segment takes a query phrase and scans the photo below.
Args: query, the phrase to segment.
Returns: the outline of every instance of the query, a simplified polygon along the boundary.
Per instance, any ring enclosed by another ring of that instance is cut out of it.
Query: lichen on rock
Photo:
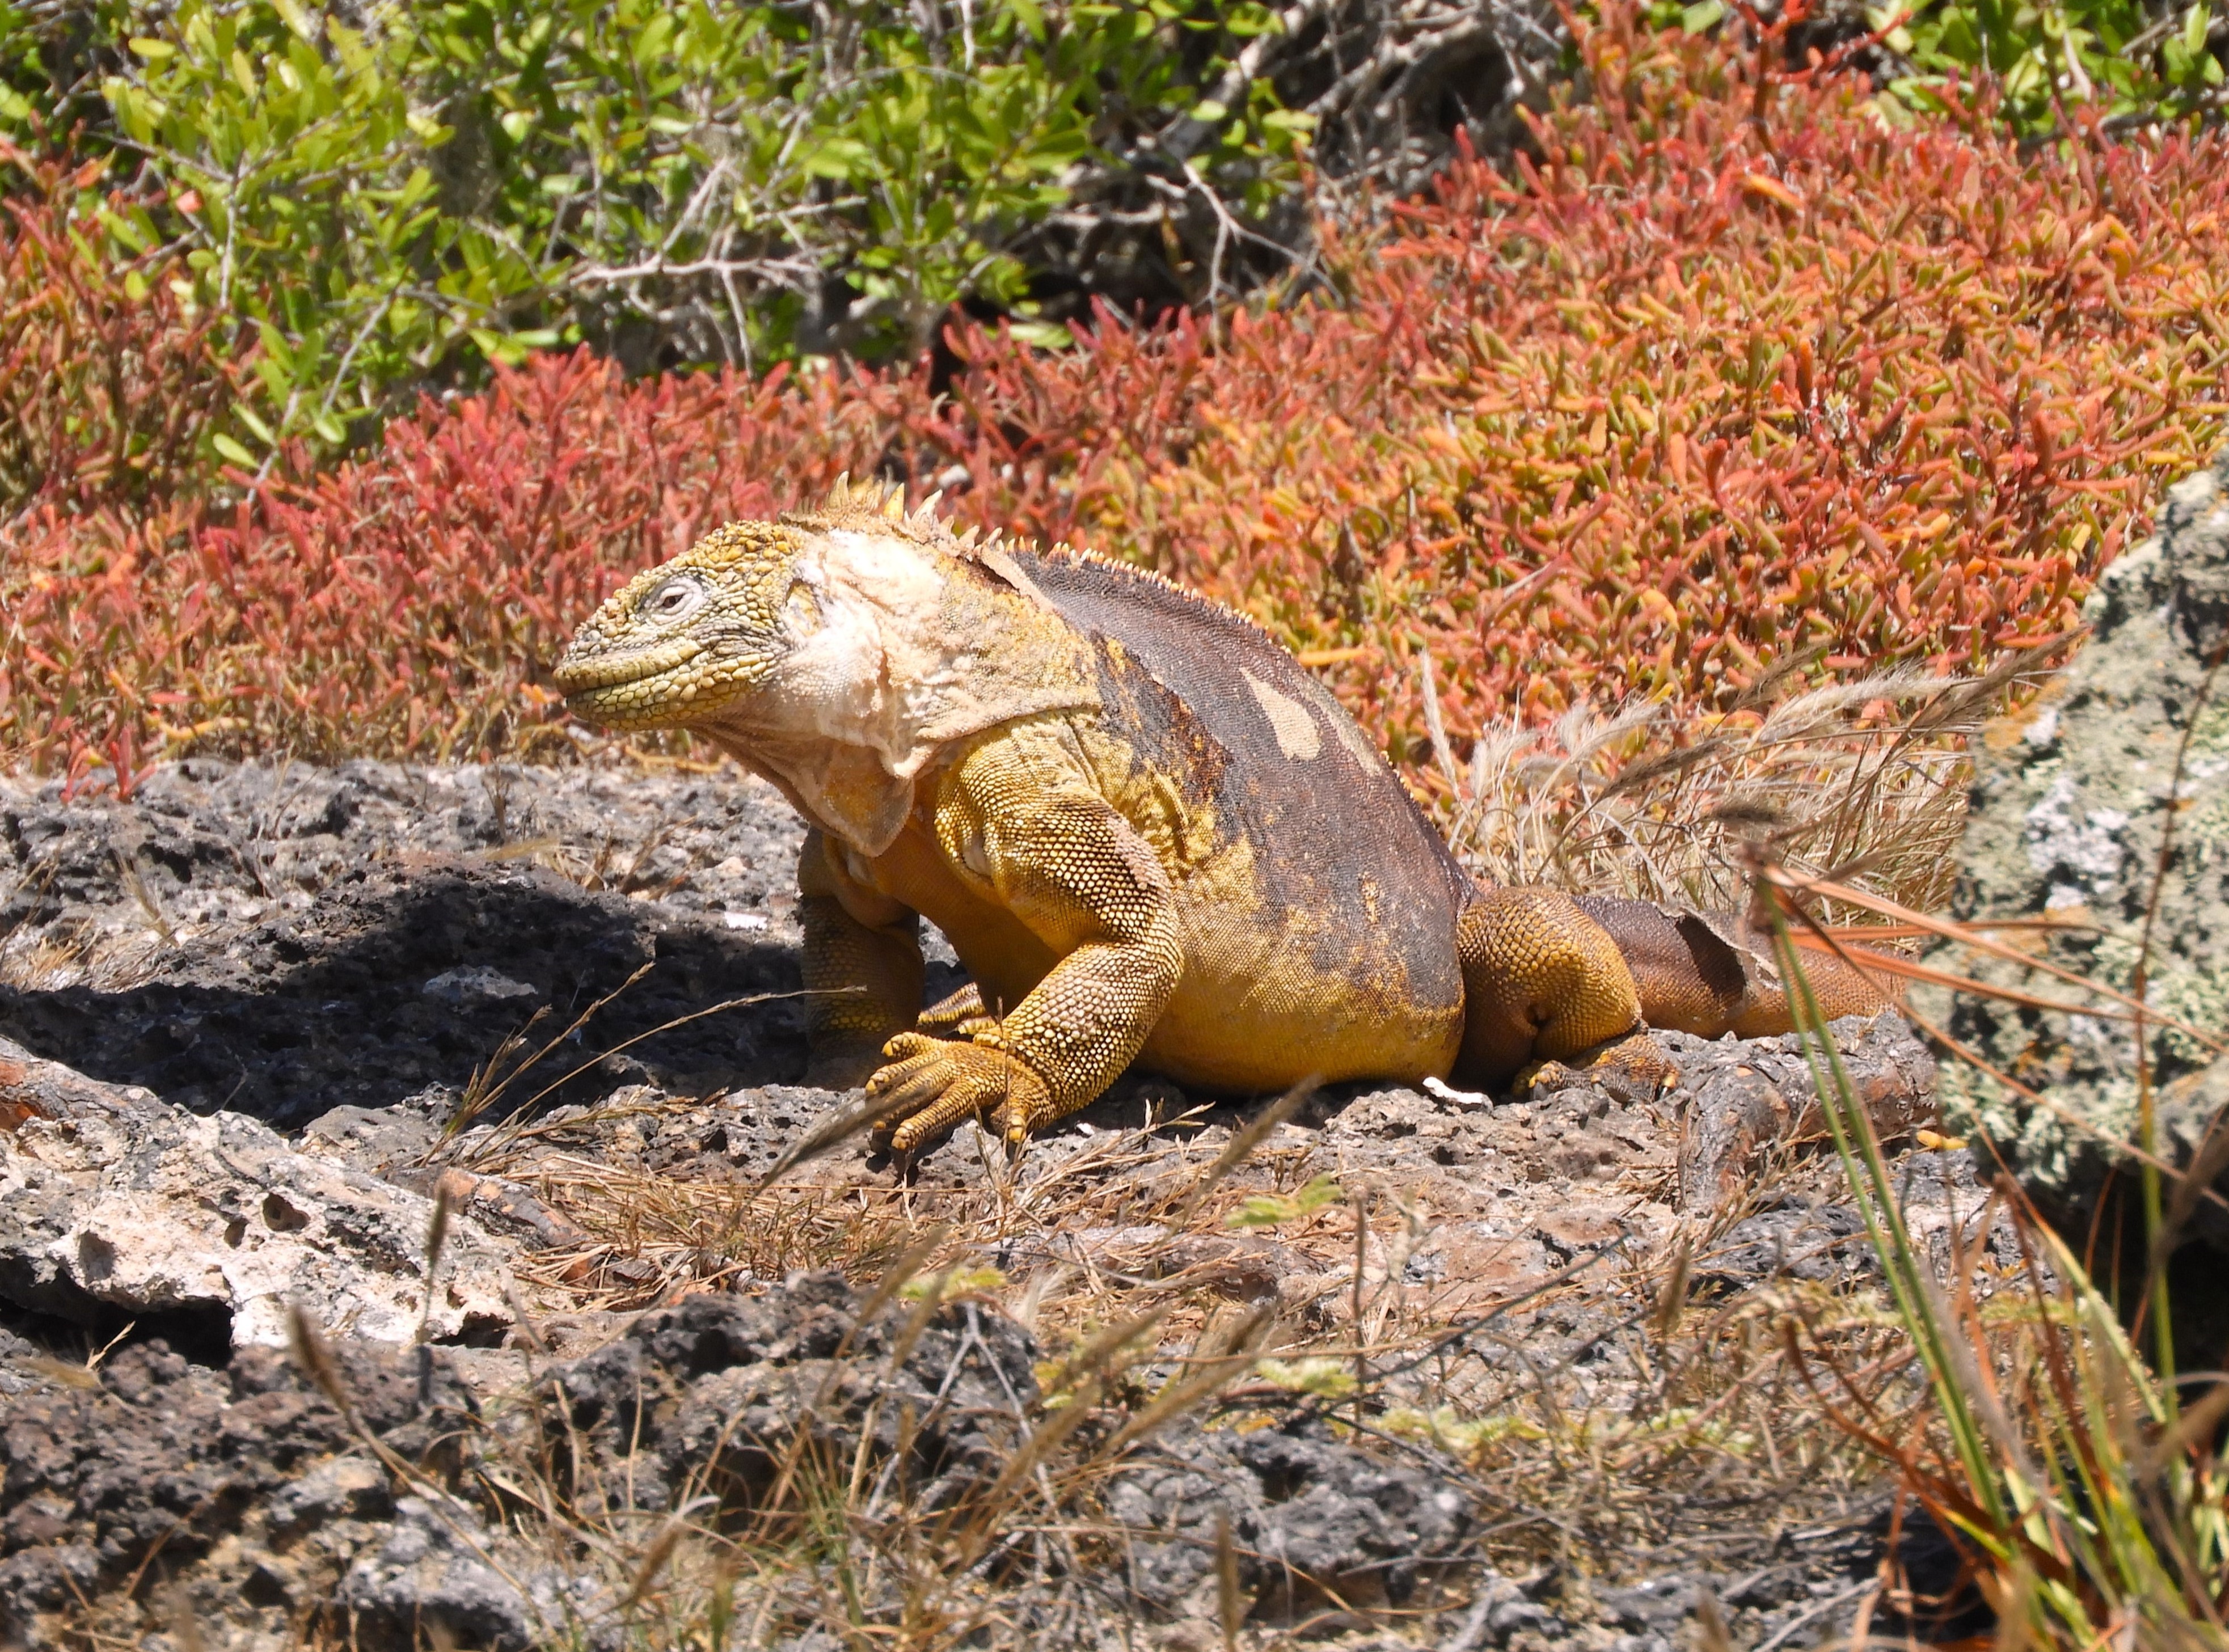
[[[2038,937],[2034,955],[2127,993],[2143,964],[2149,1006],[2184,1026],[2154,1025],[2144,1041],[2155,1095],[2157,1151],[2170,1161],[2187,1161],[2229,1095],[2229,1066],[2207,1043],[2229,1028],[2229,694],[2215,672],[2229,635],[2229,450],[2173,489],[2156,537],[2108,569],[2084,612],[2092,634],[2033,703],[1991,726],[1978,745],[1969,822],[1959,852],[1958,916],[1969,918],[2050,917],[2077,926]],[[1918,1005],[2002,1072],[2045,1098],[2041,1106],[1963,1063],[1947,1065],[1941,1080],[1950,1124],[1984,1133],[2046,1209],[2063,1220],[2092,1211],[2139,1124],[2136,1032],[2129,1019],[2042,1011],[1969,995],[1945,1007],[1937,994],[1920,993]],[[2077,992],[2010,961],[1968,959],[1962,964],[1985,981],[2068,999]],[[2229,1223],[2201,1206],[2197,1230],[2218,1245],[2229,1245]]]

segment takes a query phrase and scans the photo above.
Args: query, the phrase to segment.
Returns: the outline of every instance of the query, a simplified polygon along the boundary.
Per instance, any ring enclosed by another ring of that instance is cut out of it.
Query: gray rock
[[[96,1552],[84,1545],[61,1545],[26,1551],[0,1561],[0,1602],[14,1603],[19,1620],[36,1612],[55,1610],[80,1597],[90,1596],[99,1586],[100,1568]]]
[[[517,1652],[551,1644],[613,1647],[623,1638],[612,1599],[587,1578],[570,1577],[551,1565],[521,1569],[515,1545],[496,1536],[470,1507],[454,1499],[400,1498],[377,1545],[359,1554],[334,1596],[359,1646],[407,1648],[432,1642]]]
[[[525,1462],[561,1475],[574,1506],[636,1524],[710,1489],[732,1509],[748,1507],[773,1457],[804,1440],[825,1446],[832,1461],[903,1462],[909,1500],[932,1509],[958,1500],[1003,1467],[1035,1396],[1032,1343],[1012,1321],[966,1304],[918,1320],[909,1305],[861,1326],[851,1294],[832,1276],[802,1276],[757,1299],[699,1296],[641,1319],[610,1348],[549,1371],[540,1390],[485,1412],[444,1349],[422,1371],[413,1350],[337,1340],[331,1349],[353,1424],[282,1356],[261,1347],[240,1349],[222,1371],[190,1362],[159,1341],[124,1347],[87,1383],[23,1396],[0,1414],[0,1642],[44,1651],[69,1642],[68,1607],[118,1591],[155,1552],[213,1643],[287,1645],[286,1626],[320,1622],[367,1652],[400,1652],[433,1642],[490,1648],[617,1645],[624,1629],[613,1576],[582,1554],[540,1552],[511,1529],[489,1486]]]
[[[1226,1518],[1241,1584],[1255,1612],[1290,1620],[1332,1598],[1352,1606],[1404,1603],[1422,1577],[1453,1560],[1469,1527],[1469,1501],[1445,1482],[1414,1466],[1368,1454],[1319,1433],[1271,1430],[1238,1436],[1187,1429],[1160,1450],[1113,1478],[1106,1495],[1107,1514],[1126,1533],[1130,1588],[1141,1600],[1167,1614],[1212,1609],[1220,1524]]]
[[[80,1077],[74,1089],[50,1079],[55,1064],[41,1063],[50,1091],[68,1090],[69,1106],[25,1113],[13,1129],[0,1128],[0,1299],[93,1327],[151,1315],[184,1316],[223,1327],[234,1346],[286,1344],[290,1303],[303,1306],[323,1327],[377,1341],[409,1342],[423,1324],[436,1340],[510,1323],[508,1251],[467,1218],[453,1220],[428,1298],[424,1252],[434,1207],[430,1199],[292,1148],[267,1126],[232,1113],[202,1117]],[[0,1058],[21,1067],[35,1058],[0,1044]]]
[[[395,1507],[387,1471],[371,1459],[349,1455],[320,1465],[299,1480],[284,1487],[270,1501],[266,1527],[270,1536],[282,1541],[303,1536],[343,1519],[385,1520],[393,1514]]]
[[[1469,1584],[1474,1601],[1452,1639],[1443,1642],[1443,1652],[1477,1652],[1478,1649],[1504,1647],[1519,1633],[1528,1633],[1543,1641],[1554,1641],[1566,1627],[1548,1610],[1528,1597],[1519,1584],[1490,1568],[1482,1568]]]
[[[1676,1573],[1646,1580],[1628,1588],[1596,1588],[1593,1597],[1622,1627],[1634,1631],[1662,1633],[1678,1630],[1695,1610],[1700,1594],[1695,1578]]]
[[[118,1590],[159,1554],[163,1572],[187,1589],[194,1613],[217,1644],[234,1644],[260,1635],[281,1646],[291,1615],[320,1608],[357,1549],[373,1540],[391,1507],[388,1475],[363,1456],[357,1430],[281,1357],[261,1347],[240,1350],[223,1371],[192,1363],[158,1340],[124,1347],[100,1368],[99,1380],[16,1396],[0,1414],[0,1642],[38,1649],[73,1642],[54,1614]],[[425,1381],[408,1353],[386,1346],[336,1342],[332,1360],[360,1424],[404,1459],[427,1462],[470,1440],[474,1400],[449,1374],[446,1351],[438,1353]]]
[[[1758,1152],[1776,1144],[1821,1141],[1828,1135],[1813,1067],[1800,1038],[1706,1040],[1680,1033],[1658,1034],[1679,1067],[1679,1090],[1686,1095],[1686,1118],[1680,1149],[1680,1188],[1683,1209],[1705,1212],[1743,1193]],[[1936,1113],[1937,1064],[1901,1015],[1891,1011],[1873,1018],[1847,1017],[1829,1027],[1853,1091],[1884,1142],[1900,1141]]]
[[[432,1150],[440,1140],[440,1126],[427,1112],[405,1104],[376,1109],[343,1104],[313,1118],[302,1128],[301,1147],[379,1176],[409,1166]]]
[[[838,1460],[850,1462],[864,1438],[872,1456],[884,1461],[903,1453],[910,1504],[941,1508],[994,1479],[1021,1439],[1026,1415],[1037,1398],[1034,1343],[1012,1321],[969,1304],[943,1308],[907,1341],[890,1315],[860,1324],[852,1292],[833,1274],[799,1274],[764,1299],[700,1295],[637,1320],[626,1336],[553,1374],[549,1389],[565,1417],[551,1420],[546,1450],[582,1456],[581,1498],[624,1487],[634,1509],[665,1512],[691,1495],[710,1495],[729,1514],[747,1513],[777,1476],[780,1462],[803,1437],[823,1443]]]
[[[421,990],[426,995],[458,1004],[483,1000],[532,1000],[540,998],[540,989],[529,983],[516,980],[485,965],[447,970],[427,981]]]
[[[2056,916],[2096,926],[2052,935],[2040,955],[2125,992],[2131,986],[2156,881],[2157,909],[2150,944],[2149,1002],[2162,1012],[2217,1037],[2229,1023],[2229,680],[2198,710],[2229,617],[2229,451],[2172,490],[2157,537],[2119,559],[2102,577],[2084,611],[2094,634],[2035,703],[1977,742],[1972,807],[1959,852],[1959,914],[1985,917]],[[2137,1128],[2136,1049],[2129,1023],[1922,993],[1915,1001],[1994,1065],[2047,1097],[2043,1108],[1962,1064],[1945,1070],[1943,1090],[1950,1128],[1985,1134],[2046,1209],[2063,1219],[2079,1220],[2095,1207],[2117,1152]],[[2229,1096],[2229,1070],[2200,1040],[2164,1027],[2149,1038],[2162,1156],[2187,1161]],[[2064,998],[2080,995],[2022,967],[1953,952],[1944,957],[1986,980]],[[2229,1244],[2229,1220],[2201,1203],[2194,1225],[2217,1245]],[[2161,877],[2161,839],[2172,812],[2174,837]],[[2176,807],[2171,808],[2179,750],[2185,754]]]
[[[126,800],[0,775],[0,1033],[107,1083],[137,1084],[196,1113],[226,1109],[292,1129],[340,1104],[378,1110],[444,1090],[451,1100],[539,1008],[549,1007],[528,1057],[592,1002],[616,993],[575,1042],[555,1045],[504,1092],[509,1105],[557,1084],[552,1101],[590,1102],[643,1077],[692,1096],[793,1077],[806,1064],[801,1006],[787,997],[684,1020],[713,1005],[795,988],[794,865],[801,825],[769,786],[738,774],[673,775],[618,766],[426,768],[357,761],[334,767],[193,759],[161,766]],[[594,1054],[635,1039],[612,1062]]]

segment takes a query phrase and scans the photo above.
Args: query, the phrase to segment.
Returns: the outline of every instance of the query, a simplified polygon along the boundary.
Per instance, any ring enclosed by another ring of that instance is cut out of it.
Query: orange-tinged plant
[[[951,438],[978,480],[968,509],[1136,556],[1254,611],[1298,647],[1336,659],[1338,687],[1366,723],[1414,745],[1422,730],[1416,655],[1430,651],[1456,735],[1515,709],[1532,719],[1641,692],[1723,706],[1792,650],[1817,649],[1828,668],[1969,667],[2072,626],[2090,582],[2169,482],[2207,457],[2229,414],[2229,145],[2221,136],[2073,142],[2025,157],[1977,93],[1959,119],[1892,129],[1858,80],[1768,79],[1724,44],[1637,31],[1628,16],[1583,35],[1592,94],[1536,122],[1538,161],[1456,167],[1430,203],[1397,206],[1378,236],[1334,239],[1329,259],[1348,289],[1333,302],[1143,336],[1107,331],[1052,361],[979,333],[967,340]]]
[[[90,190],[101,177],[100,162],[74,169],[52,156],[29,154],[0,139],[0,172],[16,184],[0,205],[0,512],[41,500],[85,509],[104,502],[158,499],[206,476],[210,442],[253,380],[255,353],[227,354],[221,317],[192,309],[180,295],[185,267],[158,254],[119,263],[105,260],[93,249],[100,238]]]
[[[0,744],[17,744],[35,764],[77,771],[105,762],[128,776],[146,756],[189,750],[283,749],[324,760],[379,752],[448,760],[556,741],[559,697],[536,682],[572,627],[624,575],[678,550],[722,519],[768,512],[871,465],[884,442],[875,400],[825,374],[800,389],[780,370],[754,382],[733,373],[673,378],[628,388],[614,366],[583,353],[545,357],[500,376],[493,389],[393,423],[376,456],[320,475],[252,486],[237,503],[76,517],[49,508],[20,523],[5,573],[6,642],[0,677]]]
[[[2087,133],[2030,155],[2003,138],[1985,92],[1940,119],[1896,127],[1858,79],[1783,73],[1720,41],[1642,31],[1628,13],[1581,31],[1589,93],[1537,120],[1533,159],[1455,167],[1431,201],[1389,206],[1373,230],[1322,227],[1335,293],[1147,331],[1107,318],[1057,353],[975,328],[953,333],[960,368],[940,393],[924,371],[622,381],[610,367],[570,357],[502,374],[488,395],[424,405],[332,473],[254,485],[237,505],[32,512],[15,523],[0,569],[0,747],[56,768],[191,749],[456,755],[530,747],[558,711],[539,676],[573,624],[619,576],[720,520],[807,498],[844,469],[942,486],[962,517],[1136,558],[1250,611],[1327,672],[1346,703],[1404,759],[1422,752],[1421,656],[1429,654],[1455,742],[1512,713],[1533,720],[1641,693],[1717,715],[1791,656],[1828,671],[1973,666],[2071,627],[2094,575],[2142,524],[2161,487],[2204,459],[2229,415],[2229,140]]]

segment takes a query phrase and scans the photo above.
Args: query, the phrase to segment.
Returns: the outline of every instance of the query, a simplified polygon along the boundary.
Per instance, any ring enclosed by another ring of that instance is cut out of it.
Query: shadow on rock
[[[111,1083],[141,1085],[193,1111],[228,1109],[291,1128],[339,1104],[385,1107],[434,1086],[457,1092],[544,1007],[528,1047],[554,1039],[600,996],[620,995],[511,1088],[505,1102],[521,1102],[584,1063],[590,1069],[552,1094],[550,1102],[590,1102],[623,1083],[650,1082],[677,1093],[793,1080],[804,1064],[801,1006],[791,999],[722,1012],[661,1032],[657,1029],[729,999],[796,990],[797,964],[789,950],[648,903],[584,890],[546,871],[447,858],[357,870],[338,878],[304,912],[229,935],[189,942],[164,959],[161,979],[126,987],[0,986],[0,1031],[46,1056]],[[626,1051],[596,1061],[598,1052],[640,1037]]]

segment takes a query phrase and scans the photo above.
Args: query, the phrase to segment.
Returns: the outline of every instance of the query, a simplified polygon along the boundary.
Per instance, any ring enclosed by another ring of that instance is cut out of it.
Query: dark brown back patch
[[[1412,797],[1325,689],[1283,649],[1249,621],[1178,588],[1111,564],[1021,555],[1015,558],[1066,620],[1096,640],[1109,723],[1191,798],[1211,803],[1221,827],[1249,838],[1262,904],[1300,917],[1314,961],[1326,973],[1351,975],[1369,955],[1397,956],[1419,994],[1455,990],[1454,917],[1473,886]]]

